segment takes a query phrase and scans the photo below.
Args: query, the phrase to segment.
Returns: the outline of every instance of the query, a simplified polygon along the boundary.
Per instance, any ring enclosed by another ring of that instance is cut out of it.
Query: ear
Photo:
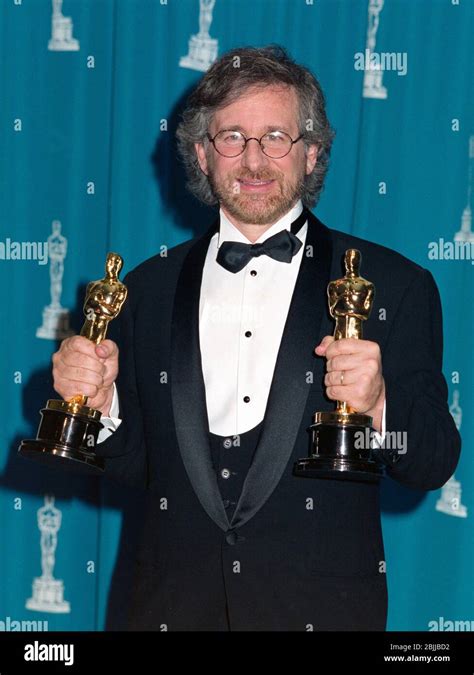
[[[196,143],[194,145],[199,164],[201,169],[205,175],[208,175],[208,165],[206,153],[203,143]]]
[[[312,144],[307,148],[306,155],[306,174],[311,174],[315,167],[317,162],[318,152],[319,148],[317,144]]]

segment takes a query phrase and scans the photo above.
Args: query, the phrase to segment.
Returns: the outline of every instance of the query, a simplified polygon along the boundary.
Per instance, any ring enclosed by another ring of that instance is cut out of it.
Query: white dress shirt
[[[252,259],[245,268],[236,273],[229,272],[216,261],[219,246],[225,241],[251,243],[230,221],[220,209],[220,229],[211,239],[205,261],[201,287],[199,311],[199,334],[209,427],[212,433],[224,436],[241,434],[255,427],[263,420],[282,336],[303,254],[307,231],[305,222],[296,236],[304,243],[290,263],[282,263],[264,255]],[[261,243],[281,230],[290,229],[291,224],[302,212],[302,204],[300,200],[292,209],[262,234],[254,243]],[[99,435],[99,443],[104,440],[120,425],[118,397],[115,389],[109,417],[102,416],[104,426]],[[382,434],[385,428],[385,410],[384,406]]]
[[[281,263],[264,254],[252,259],[245,268],[236,273],[229,272],[216,261],[219,246],[225,241],[251,243],[230,221],[220,209],[220,230],[211,239],[204,266],[199,307],[199,329],[202,364],[210,431],[215,434],[229,436],[243,433],[255,427],[263,420],[280,344],[303,254],[307,228],[306,222],[296,236],[304,243],[290,263]],[[262,234],[254,243],[260,243],[284,229],[290,229],[291,224],[301,213],[302,205],[300,200],[292,209]]]

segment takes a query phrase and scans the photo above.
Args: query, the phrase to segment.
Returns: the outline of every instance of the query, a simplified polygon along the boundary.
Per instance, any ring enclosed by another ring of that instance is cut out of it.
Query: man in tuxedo
[[[437,489],[453,474],[459,455],[460,440],[447,406],[447,388],[442,373],[442,325],[439,295],[431,274],[393,251],[324,226],[310,211],[323,186],[333,134],[326,116],[323,94],[314,76],[277,48],[242,48],[224,55],[211,67],[189,99],[177,136],[192,192],[205,203],[219,205],[219,216],[207,233],[148,260],[127,275],[128,299],[115,325],[117,336],[97,346],[78,336],[65,340],[53,358],[55,388],[65,399],[80,391],[90,397],[89,404],[102,411],[104,426],[96,452],[105,459],[107,475],[147,489],[136,562],[129,628],[156,630],[384,630],[386,621],[387,599],[378,484],[353,481],[306,479],[293,475],[294,461],[308,454],[308,426],[315,411],[330,410],[337,399],[373,417],[377,432],[407,432],[408,443],[403,451],[380,449],[390,477],[414,489]],[[326,292],[329,281],[341,277],[343,255],[349,247],[362,251],[364,274],[376,287],[374,309],[363,340],[334,339]]]

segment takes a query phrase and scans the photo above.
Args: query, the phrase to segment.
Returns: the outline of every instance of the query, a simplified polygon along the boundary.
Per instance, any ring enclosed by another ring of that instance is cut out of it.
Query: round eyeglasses
[[[241,132],[234,130],[224,130],[217,133],[213,138],[208,134],[206,134],[208,139],[213,145],[216,151],[223,156],[230,158],[240,156],[244,151],[249,140],[256,140],[259,144],[263,153],[267,156],[274,159],[279,159],[285,157],[291,150],[294,144],[303,138],[303,133],[294,140],[285,132],[281,131],[273,131],[265,133],[260,139],[254,137],[246,138]]]

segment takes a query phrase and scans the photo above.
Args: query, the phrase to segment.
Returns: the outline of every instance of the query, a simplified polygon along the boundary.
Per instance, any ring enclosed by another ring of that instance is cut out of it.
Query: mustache
[[[273,172],[259,171],[254,173],[248,173],[235,175],[231,180],[253,180],[257,181],[274,180],[278,180],[282,174],[277,174]]]

